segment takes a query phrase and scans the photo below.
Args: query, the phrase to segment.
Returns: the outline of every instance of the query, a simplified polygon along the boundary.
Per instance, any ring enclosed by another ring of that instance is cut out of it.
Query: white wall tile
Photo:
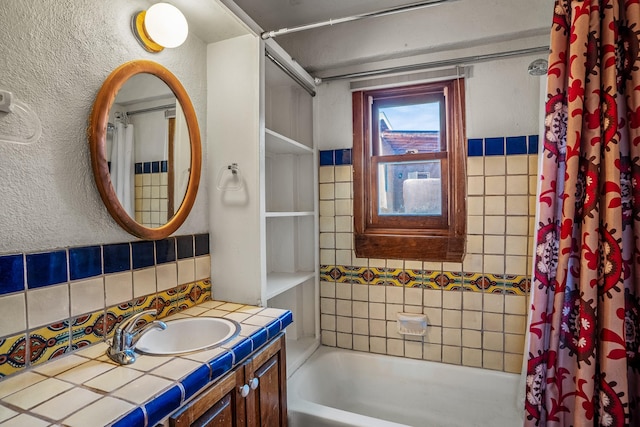
[[[26,322],[27,317],[26,313],[25,294],[21,292],[16,294],[4,296],[0,297],[0,319],[0,336],[5,336],[24,331],[28,328]]]
[[[164,264],[156,265],[157,280],[157,288],[158,292],[160,292],[177,286],[177,267],[176,263],[168,263]]]
[[[38,327],[47,325],[70,317],[69,291],[68,284],[49,286],[27,291],[27,299],[28,327],[31,329]],[[131,286],[129,282],[129,291]]]
[[[323,167],[319,167],[319,182],[322,183],[327,183],[334,182],[334,167],[332,166],[321,166]]]
[[[487,176],[506,175],[506,161],[505,156],[486,156],[485,159],[485,175]]]
[[[489,176],[485,178],[485,195],[504,195],[506,191],[505,188],[505,176]]]
[[[484,175],[484,158],[480,156],[473,156],[467,158],[467,175],[469,176],[480,175]]]
[[[320,200],[333,200],[335,197],[335,184],[333,183],[321,183],[323,184],[319,184],[319,196]]]
[[[195,280],[195,262],[193,258],[177,260],[178,282],[179,285],[193,283]]]
[[[505,233],[506,218],[501,215],[497,216],[486,216],[485,219],[484,229],[486,234],[497,235],[504,235]]]
[[[107,307],[123,303],[123,302],[130,301],[133,297],[132,273],[129,271],[120,273],[105,275],[105,302]]]
[[[86,280],[77,281],[70,283],[70,296],[71,316],[74,316],[95,311],[105,307],[105,297],[104,280],[102,276]],[[153,288],[155,292],[155,274],[153,280]]]
[[[341,165],[335,167],[335,182],[347,182],[352,181],[353,177],[352,176],[352,166],[350,165]]]
[[[155,293],[156,291],[156,275],[155,266],[153,267],[145,268],[133,271],[133,294],[134,298]]]
[[[195,262],[195,280],[200,280],[209,279],[211,276],[211,262],[210,255],[196,257]]]
[[[505,215],[506,211],[505,204],[505,196],[485,196],[485,215]]]
[[[507,170],[506,171],[508,175],[528,175],[528,164],[529,160],[527,155],[508,155],[506,161]]]

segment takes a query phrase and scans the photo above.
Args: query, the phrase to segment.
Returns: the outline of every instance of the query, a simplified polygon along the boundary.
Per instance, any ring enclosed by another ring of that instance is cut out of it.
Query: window
[[[464,253],[466,227],[464,154],[464,84],[462,79],[450,81],[395,88],[353,92],[353,116],[354,134],[353,153],[354,175],[354,219],[356,255],[360,257],[408,259],[442,261],[461,261]]]

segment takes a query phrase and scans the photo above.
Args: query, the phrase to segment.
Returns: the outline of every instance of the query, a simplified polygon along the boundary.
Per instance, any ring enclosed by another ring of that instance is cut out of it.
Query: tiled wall
[[[115,324],[134,313],[150,308],[156,308],[163,317],[211,298],[209,239],[208,233],[174,237],[156,241],[139,241],[109,245],[66,248],[49,252],[5,255],[0,257],[0,378],[110,337]]]
[[[421,262],[408,260],[362,259],[356,257],[353,248],[353,175],[350,149],[320,152],[320,193],[321,330],[323,344],[364,351],[520,373],[524,347],[532,240],[534,226],[538,137],[534,135],[469,140],[467,166],[467,251],[462,263]],[[398,335],[396,325],[396,312],[426,313],[429,326],[424,337]]]
[[[148,227],[158,227],[163,225],[167,222],[168,184],[167,161],[162,161],[144,162],[135,164],[135,217],[136,221]]]

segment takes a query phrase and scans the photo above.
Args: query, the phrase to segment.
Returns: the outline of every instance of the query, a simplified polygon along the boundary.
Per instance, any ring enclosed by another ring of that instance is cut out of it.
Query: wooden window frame
[[[383,258],[434,261],[461,262],[464,256],[466,237],[466,211],[465,136],[464,79],[455,79],[450,81],[356,92],[352,93],[353,109],[353,128],[354,212],[355,250],[357,256],[363,258]],[[445,127],[441,130],[443,151],[427,153],[385,156],[376,156],[372,144],[377,136],[377,130],[373,129],[371,99],[384,99],[397,97],[420,96],[431,94],[444,94]],[[377,165],[382,161],[420,161],[432,159],[441,159],[443,187],[443,216],[434,218],[421,216],[386,216],[381,220],[377,213],[378,194],[377,189]]]

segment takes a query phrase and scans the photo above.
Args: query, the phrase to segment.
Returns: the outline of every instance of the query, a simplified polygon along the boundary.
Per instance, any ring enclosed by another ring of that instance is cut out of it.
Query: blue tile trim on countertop
[[[250,337],[253,343],[253,348],[256,349],[267,343],[268,333],[266,329],[259,329],[259,330],[253,333]]]
[[[209,362],[209,366],[211,370],[211,380],[215,380],[227,372],[230,371],[233,366],[233,354],[230,352],[225,352]]]
[[[185,392],[184,400],[188,399],[192,396],[198,391],[210,382],[211,370],[208,365],[203,365],[195,371],[185,377],[181,382],[184,388]]]
[[[154,426],[172,412],[179,408],[182,403],[182,391],[179,385],[175,385],[146,404],[144,406],[147,413],[147,421],[149,426]]]
[[[0,295],[15,292],[24,291],[25,287],[24,278],[24,263],[23,254],[18,255],[12,255],[0,256]]]
[[[145,411],[141,408],[136,408],[135,410],[127,414],[119,420],[112,424],[112,427],[120,427],[141,426],[145,426]]]
[[[233,346],[232,351],[235,357],[235,363],[238,363],[247,357],[252,353],[253,349],[253,344],[251,339],[245,339]]]
[[[26,255],[27,273],[27,287],[31,289],[58,284],[68,281],[67,272],[67,251],[56,251],[54,252],[49,252]]]

